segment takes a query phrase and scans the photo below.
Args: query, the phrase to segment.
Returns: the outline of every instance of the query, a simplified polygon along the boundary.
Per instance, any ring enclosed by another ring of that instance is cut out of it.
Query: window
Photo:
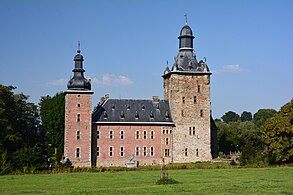
[[[120,132],[120,139],[124,139],[124,131],[122,129]]]
[[[201,108],[200,113],[200,117],[203,117],[203,110]]]
[[[154,156],[154,147],[150,147],[150,155],[153,156]]]
[[[170,134],[172,134],[172,130],[170,130]]]
[[[136,150],[136,156],[139,156],[139,147],[137,145]]]
[[[146,139],[147,137],[147,132],[145,131],[143,132],[144,136],[143,134],[143,139]]]
[[[187,148],[185,148],[185,156],[188,156]]]
[[[137,129],[136,134],[136,139],[139,139],[139,131]]]
[[[97,149],[96,156],[100,156],[100,151],[98,146]]]
[[[168,130],[166,130],[166,134],[168,134]]]
[[[80,94],[78,94],[77,96],[79,99],[80,95]]]
[[[165,130],[163,130],[163,134],[165,134]]]
[[[124,147],[122,145],[120,148],[120,156],[122,156],[123,158],[124,154]]]
[[[197,101],[197,97],[195,95],[194,97],[194,103],[198,102]]]
[[[169,149],[165,149],[165,157],[169,157],[170,153],[169,155],[170,150]]]
[[[81,131],[77,130],[76,135],[76,139],[79,140],[80,138],[80,132]]]
[[[154,139],[154,131],[151,131],[151,133],[150,138],[153,139]]]
[[[96,138],[99,139],[100,137],[100,131],[98,129],[97,132]]]
[[[189,127],[189,135],[193,134],[192,133],[191,127]]]
[[[147,154],[147,147],[143,147],[143,155],[146,156]]]
[[[193,135],[195,135],[195,127],[193,127]]]
[[[181,110],[181,116],[184,117],[184,112],[185,111]]]
[[[182,97],[182,102],[184,105],[185,101],[185,97]]]
[[[76,148],[76,158],[79,158],[80,156],[80,148]]]
[[[165,140],[165,144],[168,145],[169,143],[169,138],[166,138]]]
[[[113,156],[113,147],[109,147],[109,156]]]
[[[77,121],[79,124],[80,120],[80,114],[77,114],[76,122]]]
[[[197,158],[199,154],[199,150],[197,149],[196,149],[196,154]]]
[[[113,131],[111,129],[109,132],[109,139],[113,139]]]
[[[77,107],[80,107],[80,104],[77,104]]]
[[[200,85],[196,86],[198,87],[198,94],[200,91]]]

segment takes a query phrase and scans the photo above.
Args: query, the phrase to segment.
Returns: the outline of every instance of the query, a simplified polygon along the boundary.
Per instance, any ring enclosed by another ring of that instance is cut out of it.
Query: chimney
[[[153,99],[153,103],[159,103],[159,96],[154,96],[152,97]]]

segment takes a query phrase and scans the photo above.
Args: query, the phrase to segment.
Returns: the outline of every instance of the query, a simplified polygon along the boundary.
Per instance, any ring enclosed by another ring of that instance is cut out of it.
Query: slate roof
[[[173,124],[169,107],[168,101],[162,100],[155,102],[151,100],[145,100],[123,99],[107,99],[103,104],[98,106],[94,111],[93,116],[93,123],[152,123],[160,123]]]

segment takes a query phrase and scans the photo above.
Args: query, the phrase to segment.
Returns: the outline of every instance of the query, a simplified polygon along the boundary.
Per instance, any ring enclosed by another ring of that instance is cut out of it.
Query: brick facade
[[[93,164],[91,162],[92,158],[91,153],[92,125],[92,96],[93,92],[89,91],[73,91],[67,90],[65,97],[65,120],[64,151],[64,155],[65,159],[70,161],[73,166],[89,167]]]

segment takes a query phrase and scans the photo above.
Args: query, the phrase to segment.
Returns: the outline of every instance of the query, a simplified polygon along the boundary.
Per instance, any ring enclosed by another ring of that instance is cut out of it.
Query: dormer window
[[[125,116],[124,111],[121,111],[120,116],[122,118],[126,117]]]
[[[151,110],[150,117],[152,120],[154,117],[154,115],[152,111]]]
[[[136,111],[135,114],[135,118],[138,119],[139,117],[138,111]]]

